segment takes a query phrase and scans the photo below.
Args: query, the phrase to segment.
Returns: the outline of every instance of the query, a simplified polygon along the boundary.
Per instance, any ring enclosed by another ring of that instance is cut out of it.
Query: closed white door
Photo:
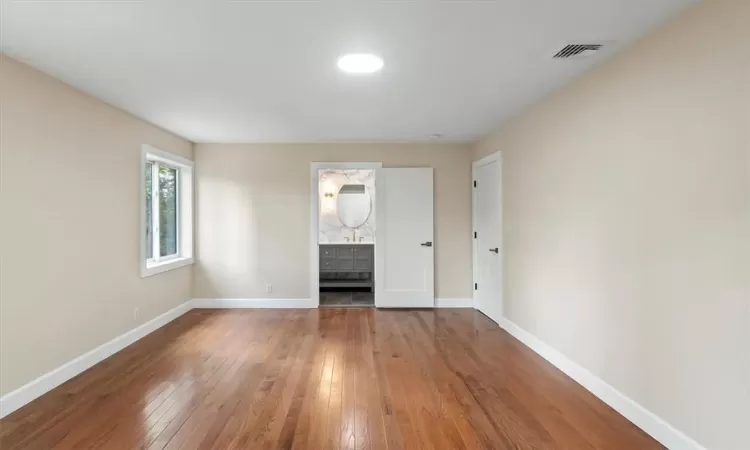
[[[491,319],[498,323],[502,317],[502,269],[501,265],[502,257],[501,241],[500,162],[492,161],[480,166],[475,170],[474,207],[476,233],[475,246],[477,268],[476,273],[477,308]]]
[[[386,168],[376,170],[376,232],[375,253],[377,276],[375,283],[375,302],[377,307],[434,307],[434,258],[433,203],[433,168]]]

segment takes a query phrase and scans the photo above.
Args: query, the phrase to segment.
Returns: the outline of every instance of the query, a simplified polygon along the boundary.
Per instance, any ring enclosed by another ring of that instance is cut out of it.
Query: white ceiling
[[[697,0],[245,0],[6,0],[2,6],[2,51],[99,98],[195,142],[422,141],[439,132],[449,141],[475,140],[498,126],[502,121],[587,69],[609,52],[588,59],[569,61],[552,60],[552,56],[567,43],[612,41],[609,54],[658,25]],[[338,72],[336,58],[348,52],[373,52],[384,58],[386,67],[375,76],[350,76]]]

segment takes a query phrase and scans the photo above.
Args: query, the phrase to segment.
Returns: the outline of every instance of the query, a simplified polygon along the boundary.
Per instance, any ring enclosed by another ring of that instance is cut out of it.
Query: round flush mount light
[[[340,70],[349,74],[370,74],[381,70],[384,64],[382,58],[372,54],[360,53],[355,54],[348,54],[340,57],[337,64]]]

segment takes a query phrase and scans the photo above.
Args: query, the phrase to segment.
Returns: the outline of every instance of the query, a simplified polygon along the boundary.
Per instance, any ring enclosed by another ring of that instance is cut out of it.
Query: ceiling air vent
[[[578,44],[574,45],[567,45],[554,56],[554,58],[561,59],[565,59],[577,57],[582,57],[589,56],[601,49],[602,45],[600,44]]]

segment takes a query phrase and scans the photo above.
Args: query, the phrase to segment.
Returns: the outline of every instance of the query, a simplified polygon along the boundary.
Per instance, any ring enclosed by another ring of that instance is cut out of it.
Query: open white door
[[[476,269],[475,273],[477,309],[499,324],[503,315],[502,304],[502,291],[501,206],[500,161],[492,160],[474,167],[474,178],[475,182],[474,197],[475,243],[474,249]]]
[[[377,307],[434,307],[433,168],[387,168],[376,170],[376,225],[377,235],[375,245],[376,272],[375,289],[375,302]]]

